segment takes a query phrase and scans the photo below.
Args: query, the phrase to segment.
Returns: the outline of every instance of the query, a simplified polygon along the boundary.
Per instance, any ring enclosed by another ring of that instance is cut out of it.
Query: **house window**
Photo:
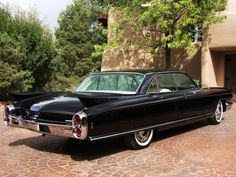
[[[202,42],[203,32],[203,25],[204,24],[200,23],[194,26],[190,29],[190,35],[192,36],[193,42],[193,43],[197,43]]]
[[[107,29],[108,27],[108,14],[102,14],[98,17],[100,18],[98,19],[100,24],[101,24],[103,28]]]

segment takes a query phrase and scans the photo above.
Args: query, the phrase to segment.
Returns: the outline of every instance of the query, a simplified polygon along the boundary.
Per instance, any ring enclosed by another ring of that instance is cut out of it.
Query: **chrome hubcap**
[[[217,107],[215,113],[215,118],[217,122],[220,122],[222,120],[223,114],[223,106],[220,100],[217,105]]]
[[[139,141],[139,142],[143,142],[147,141],[147,140],[150,135],[150,131],[139,131],[141,132],[137,132],[136,135],[136,136]]]
[[[153,135],[153,131],[152,129],[150,130],[145,130],[137,132],[134,134],[136,140],[138,144],[143,145],[141,146],[147,145],[151,140]]]

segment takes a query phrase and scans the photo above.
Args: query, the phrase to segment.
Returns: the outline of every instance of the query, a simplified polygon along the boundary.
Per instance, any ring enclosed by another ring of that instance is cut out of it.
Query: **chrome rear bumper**
[[[16,116],[15,109],[14,105],[8,105],[5,109],[3,113],[3,121],[6,126],[21,128],[22,128],[45,134],[50,134],[58,136],[67,137],[73,137],[77,139],[84,140],[88,139],[87,138],[88,132],[88,121],[87,116],[85,112],[81,111],[77,113],[73,116],[72,120],[68,120],[68,122],[72,122],[69,125],[63,122],[47,123],[42,122],[37,120],[37,118],[29,120],[23,118],[22,115]]]
[[[10,121],[7,124],[4,120],[5,125],[12,127],[22,128],[34,131],[40,133],[50,134],[58,136],[67,137],[74,137],[72,131],[72,126],[66,125],[54,124],[44,123],[33,121],[26,120],[21,118],[22,117],[17,117],[9,116]]]

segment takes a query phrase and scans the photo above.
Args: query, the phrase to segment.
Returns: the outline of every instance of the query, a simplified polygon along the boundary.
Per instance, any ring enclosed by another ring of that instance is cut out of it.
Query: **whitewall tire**
[[[223,117],[223,114],[224,110],[222,101],[218,101],[215,112],[213,116],[213,118],[212,116],[209,120],[209,123],[214,125],[218,124],[222,121]]]
[[[141,149],[145,148],[150,145],[150,143],[153,137],[153,129],[147,129],[149,130],[144,130],[136,132],[132,134],[126,136],[125,138],[125,142],[128,147],[132,149]]]

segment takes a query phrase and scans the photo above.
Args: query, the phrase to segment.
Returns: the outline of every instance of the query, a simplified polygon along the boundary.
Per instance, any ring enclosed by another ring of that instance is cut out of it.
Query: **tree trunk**
[[[171,51],[172,53],[171,48],[169,48],[166,44],[165,51],[165,69],[170,69],[171,67]]]

